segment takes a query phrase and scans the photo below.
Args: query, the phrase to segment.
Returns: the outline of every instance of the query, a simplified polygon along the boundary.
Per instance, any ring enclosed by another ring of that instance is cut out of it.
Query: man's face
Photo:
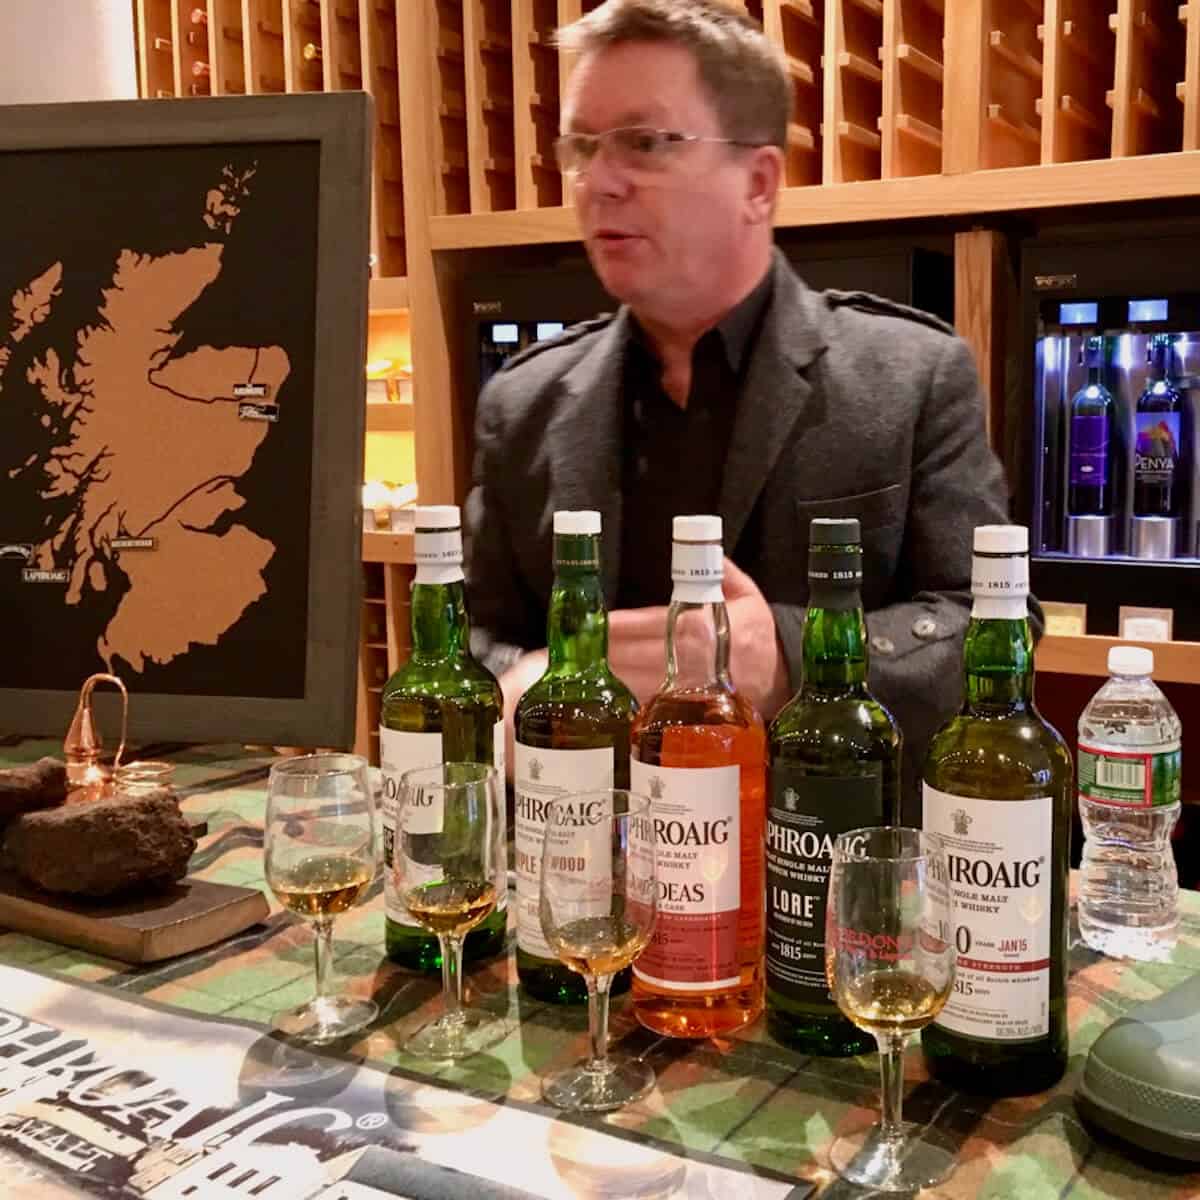
[[[676,142],[644,166],[628,163],[612,144],[602,144],[584,170],[566,176],[568,192],[572,190],[589,259],[608,292],[640,313],[667,322],[725,304],[750,232],[747,203],[751,185],[751,151],[712,142]],[[716,139],[724,136],[717,115],[700,82],[694,58],[687,50],[664,43],[625,43],[583,57],[572,74],[564,114],[564,132],[594,134],[635,125]]]

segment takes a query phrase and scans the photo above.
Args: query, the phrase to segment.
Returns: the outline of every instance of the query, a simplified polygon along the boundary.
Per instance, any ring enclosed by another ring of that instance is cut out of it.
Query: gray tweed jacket
[[[972,530],[1009,519],[1003,473],[985,438],[982,396],[970,352],[949,326],[927,314],[862,293],[812,292],[776,251],[773,295],[748,367],[727,455],[720,505],[727,553],[756,580],[772,607],[793,686],[800,685],[809,521],[814,517],[854,516],[861,520],[872,690],[893,712],[905,733],[905,822],[919,821],[919,775],[929,738],[961,703],[961,641],[969,615]],[[482,393],[477,414],[474,486],[467,501],[468,585],[476,648],[497,673],[522,649],[545,645],[545,621],[552,580],[552,514],[557,509],[599,509],[603,515],[605,584],[609,607],[617,607],[622,520],[621,467],[623,361],[632,319],[624,307],[613,316],[583,323],[511,360]]]

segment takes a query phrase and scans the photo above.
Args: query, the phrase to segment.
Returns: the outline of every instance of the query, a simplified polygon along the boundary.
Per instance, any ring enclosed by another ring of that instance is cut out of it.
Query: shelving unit
[[[234,95],[246,93],[244,42],[242,23],[242,8],[240,0],[207,0],[208,59],[211,69],[211,89],[216,94]]]
[[[1107,678],[1107,652],[1115,645],[1141,644],[1152,650],[1155,656],[1154,678],[1159,682],[1200,683],[1200,643],[1179,641],[1173,642],[1136,643],[1126,639],[1090,635],[1076,636],[1045,635],[1040,641],[1035,652],[1036,667],[1039,672],[1049,672]]]
[[[1118,0],[1117,11],[1109,17],[1109,24],[1116,37],[1115,78],[1110,98],[1113,115],[1112,156],[1120,157],[1177,151],[1183,148],[1183,112],[1175,85],[1184,80],[1186,51],[1178,21],[1178,0]]]
[[[379,723],[382,690],[389,677],[408,656],[411,647],[409,592],[414,571],[410,565],[392,562],[364,560],[362,618],[363,639],[359,665],[355,752],[365,755],[374,765],[379,763]]]
[[[1108,157],[1112,143],[1113,114],[1107,98],[1115,76],[1115,41],[1109,23],[1116,12],[1117,0],[1046,0],[1045,17],[1039,33],[1043,41],[1045,72],[1040,112],[1042,120],[1042,162],[1051,163]]]
[[[359,59],[363,86],[372,96],[375,106],[375,141],[372,168],[373,174],[371,228],[372,289],[384,281],[402,278],[407,274],[407,242],[402,162],[403,152],[401,119],[399,104],[398,35],[394,9],[388,0],[359,0]],[[371,308],[377,308],[373,291]]]
[[[560,22],[558,0],[512,0],[511,69],[515,123],[514,129],[516,208],[537,208],[559,205],[563,199],[562,178],[554,155],[554,141],[558,134],[562,93],[559,53],[552,37]]]
[[[881,178],[883,72],[880,64],[883,39],[883,0],[826,0],[824,58],[824,114],[822,177],[824,183],[838,183]]]
[[[434,60],[436,118],[433,122],[434,159],[433,168],[436,173],[434,189],[434,211],[441,213],[466,213],[471,211],[469,175],[467,161],[468,143],[466,106],[466,78],[463,10],[461,0],[434,0],[433,14],[435,23],[434,38],[429,48]]]
[[[942,0],[895,0],[884,7],[881,57],[883,76],[880,127],[882,138],[882,178],[937,174],[942,168],[945,18]]]

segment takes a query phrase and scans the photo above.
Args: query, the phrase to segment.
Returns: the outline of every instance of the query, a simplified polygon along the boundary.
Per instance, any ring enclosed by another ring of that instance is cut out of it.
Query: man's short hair
[[[793,91],[782,55],[747,14],[731,7],[727,0],[608,0],[590,13],[558,31],[558,43],[565,49],[583,55],[623,43],[656,42],[680,46],[694,55],[700,80],[717,112],[723,135],[735,141],[774,145],[785,151]]]

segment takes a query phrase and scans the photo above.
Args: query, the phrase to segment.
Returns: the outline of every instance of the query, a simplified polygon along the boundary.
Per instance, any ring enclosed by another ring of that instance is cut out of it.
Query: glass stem
[[[315,940],[314,944],[316,973],[316,983],[315,994],[317,1001],[329,996],[333,957],[333,919],[325,919],[315,922]]]
[[[903,1035],[879,1036],[881,1079],[881,1117],[880,1128],[882,1139],[891,1142],[899,1142],[902,1138],[902,1107],[904,1076],[903,1065],[906,1039]]]
[[[462,1008],[462,939],[451,935],[440,935],[440,942],[442,961],[444,1003],[444,1017],[451,1019],[456,1018]]]
[[[610,994],[611,974],[587,978],[589,1013],[589,1027],[591,1046],[590,1070],[602,1073],[608,1070],[607,1054],[609,998]]]

